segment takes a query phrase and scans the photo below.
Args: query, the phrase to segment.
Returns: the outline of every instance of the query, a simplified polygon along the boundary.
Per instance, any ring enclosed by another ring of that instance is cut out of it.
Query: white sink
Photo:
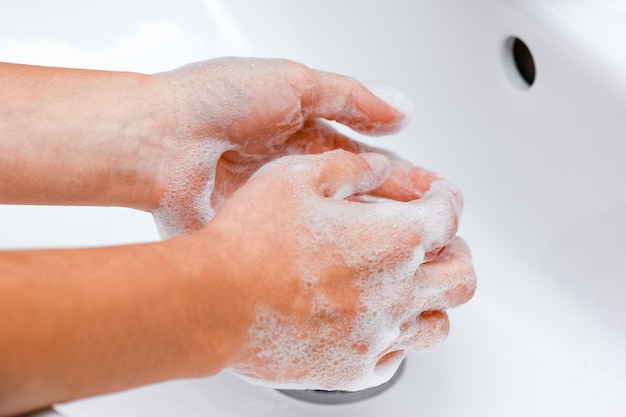
[[[392,84],[407,92],[416,102],[413,125],[394,137],[363,140],[396,151],[416,163],[440,171],[463,189],[467,207],[460,232],[472,245],[479,282],[478,293],[468,305],[451,312],[452,330],[446,345],[434,352],[408,355],[406,371],[393,388],[376,398],[346,406],[309,405],[266,388],[252,386],[227,373],[201,380],[177,381],[57,406],[56,411],[69,417],[126,416],[436,416],[626,416],[626,35],[626,2],[617,0],[527,1],[500,0],[342,1],[239,0],[102,2],[67,5],[41,0],[0,6],[0,59],[19,62],[155,72],[214,56],[235,55],[286,57],[319,68]],[[118,209],[23,207],[0,207],[0,247],[99,245],[158,239],[150,215]],[[519,38],[530,48],[537,75],[531,87],[524,83],[510,55],[511,38]]]

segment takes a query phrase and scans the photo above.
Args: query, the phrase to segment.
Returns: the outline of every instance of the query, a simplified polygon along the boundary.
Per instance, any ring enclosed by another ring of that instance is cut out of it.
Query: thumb
[[[320,155],[321,163],[319,174],[314,180],[318,189],[323,196],[338,199],[345,199],[353,195],[366,193],[378,187],[388,176],[390,172],[390,160],[385,156],[378,153],[367,153],[357,154],[342,150],[333,150]]]
[[[308,77],[292,77],[291,85],[298,89],[303,113],[306,119],[314,119],[321,118],[329,120],[334,120],[364,134],[373,135],[379,135],[393,133],[402,129],[407,121],[408,114],[411,110],[410,100],[407,95],[389,87],[374,86],[371,90],[353,78],[337,74],[308,69]]]

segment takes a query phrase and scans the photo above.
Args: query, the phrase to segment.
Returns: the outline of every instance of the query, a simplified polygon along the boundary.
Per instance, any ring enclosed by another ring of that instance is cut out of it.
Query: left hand
[[[217,208],[260,167],[270,161],[286,154],[313,153],[339,148],[362,153],[370,149],[340,134],[327,125],[323,125],[318,119],[334,120],[362,133],[373,135],[387,134],[399,130],[405,121],[405,115],[378,97],[353,78],[314,70],[293,61],[238,58],[223,58],[188,65],[175,71],[153,75],[163,88],[165,104],[162,108],[163,122],[160,165],[159,182],[163,191],[160,206],[154,213],[163,235],[174,235],[199,229],[209,222]],[[405,201],[417,198],[432,179],[430,175],[394,157],[393,174],[379,192],[390,198]],[[419,183],[421,191],[405,184]]]

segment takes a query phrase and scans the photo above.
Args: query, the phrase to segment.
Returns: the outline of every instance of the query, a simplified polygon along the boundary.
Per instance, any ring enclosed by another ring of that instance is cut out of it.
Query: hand
[[[310,153],[312,144],[319,144],[318,152],[336,148],[333,138],[338,134],[328,126],[321,127],[316,119],[322,118],[337,121],[365,134],[385,134],[401,129],[406,117],[399,111],[377,97],[355,80],[342,76],[313,70],[292,61],[232,58],[226,58],[192,64],[174,71],[153,76],[161,85],[164,103],[161,113],[163,120],[160,124],[163,150],[160,158],[161,170],[159,181],[163,190],[160,206],[154,213],[163,235],[169,236],[197,230],[208,223],[217,208],[262,165],[283,155],[297,153]],[[341,146],[353,150],[366,150],[355,142],[343,137]]]
[[[462,240],[455,237],[461,199],[455,188],[443,180],[435,180],[424,189],[422,198],[411,202],[381,201],[368,203],[351,201],[352,197],[369,192],[379,186],[388,177],[390,164],[387,158],[379,154],[355,154],[343,151],[333,151],[318,155],[282,157],[266,165],[225,202],[207,228],[189,237],[211,232],[218,236],[224,260],[236,255],[225,280],[238,291],[230,295],[229,306],[241,313],[228,315],[245,326],[232,324],[228,327],[245,333],[228,339],[238,341],[230,367],[239,375],[276,388],[337,389],[358,390],[384,382],[394,374],[406,350],[432,349],[446,338],[449,326],[445,310],[470,300],[475,288],[475,278],[468,248]]]
[[[0,398],[0,414],[13,414],[49,404],[176,378],[209,375],[230,366],[241,375],[284,387],[357,389],[385,381],[392,373],[406,350],[431,348],[444,339],[449,326],[444,310],[469,300],[476,284],[467,246],[454,236],[462,203],[458,191],[443,179],[391,155],[361,154],[369,149],[335,132],[318,118],[334,119],[365,133],[387,133],[401,126],[404,116],[349,78],[314,71],[289,61],[220,60],[200,64],[172,73],[148,75],[1,64],[3,105],[0,199],[3,203],[113,205],[153,211],[168,234],[199,231],[160,242],[114,247],[64,250],[6,251],[0,254],[0,316],[9,318],[1,326],[11,344],[0,345]],[[353,152],[324,152],[339,147]]]
[[[5,115],[0,131],[0,202],[13,204],[87,205],[120,206],[154,212],[164,236],[196,231],[209,222],[215,210],[262,165],[285,154],[316,153],[341,147],[359,153],[370,149],[338,133],[318,118],[334,119],[368,135],[390,133],[402,127],[406,117],[351,78],[317,71],[290,61],[227,58],[194,64],[172,72],[153,75],[7,64],[0,63],[0,76],[8,81],[0,85],[0,91],[7,100],[0,102],[0,114]],[[419,197],[419,189],[432,179],[408,163],[388,154],[392,162],[392,174],[376,193],[403,202]],[[30,175],[22,175],[26,166]]]

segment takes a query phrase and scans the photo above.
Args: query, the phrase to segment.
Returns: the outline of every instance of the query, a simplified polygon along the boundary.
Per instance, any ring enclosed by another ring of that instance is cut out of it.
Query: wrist
[[[124,131],[126,141],[130,147],[135,169],[133,180],[135,186],[130,195],[128,207],[152,212],[161,207],[165,195],[178,185],[183,190],[190,187],[174,183],[173,179],[185,180],[179,176],[189,175],[191,159],[197,157],[199,141],[183,136],[195,133],[185,130],[187,122],[179,118],[182,113],[177,90],[171,78],[158,73],[156,74],[136,74],[139,78],[132,99],[134,105],[129,110],[128,117],[130,121],[129,128]]]
[[[119,164],[128,168],[119,171],[119,177],[112,182],[122,185],[118,205],[145,211],[152,211],[158,208],[166,186],[164,170],[164,160],[167,154],[167,146],[166,139],[169,135],[168,131],[172,125],[168,115],[167,93],[163,87],[153,75],[127,73],[130,90],[126,92],[129,105],[119,109],[119,131],[122,138],[118,155],[119,161],[127,161]]]

